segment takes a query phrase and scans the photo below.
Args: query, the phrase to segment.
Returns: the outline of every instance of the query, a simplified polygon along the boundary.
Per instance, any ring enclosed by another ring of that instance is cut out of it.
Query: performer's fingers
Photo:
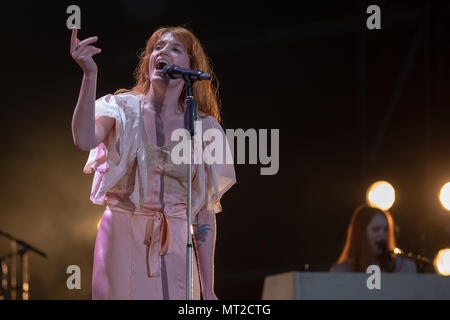
[[[101,49],[97,48],[93,46],[88,45],[86,46],[85,46],[76,51],[73,56],[74,56],[75,59],[87,59],[101,52]]]
[[[98,37],[96,36],[92,37],[90,37],[86,39],[85,39],[78,43],[78,45],[77,45],[72,53],[75,53],[80,50],[87,45],[94,42],[98,41]]]
[[[76,27],[73,27],[71,37],[70,52],[73,53],[73,52],[78,44],[79,44],[79,40],[77,38],[77,31]]]
[[[101,53],[101,49],[93,46],[91,46],[93,54],[92,52],[92,56],[97,54],[100,53]]]

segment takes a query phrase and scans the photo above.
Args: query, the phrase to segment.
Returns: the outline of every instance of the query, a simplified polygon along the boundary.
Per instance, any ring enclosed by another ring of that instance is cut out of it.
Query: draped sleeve
[[[123,130],[123,122],[117,105],[114,96],[109,94],[96,100],[95,105],[95,120],[99,119],[100,117],[105,116],[115,119],[115,123],[110,132],[103,142],[102,142],[95,148],[91,149],[86,163],[83,169],[84,174],[89,174],[95,171],[106,172],[108,169],[111,162],[117,164],[120,158],[119,152],[115,147],[115,146],[119,139],[121,131]]]
[[[118,97],[110,94],[100,98],[95,101],[95,119],[105,116],[115,119],[115,122],[112,128],[103,142],[96,147],[91,149],[86,163],[83,169],[84,174],[89,174],[95,172],[94,175],[90,197],[90,200],[95,204],[102,205],[107,191],[116,184],[118,180],[122,177],[127,167],[128,162],[127,155],[130,153],[129,146],[127,150],[126,122],[126,117],[122,106],[119,105]]]
[[[201,162],[199,166],[193,181],[194,209],[194,213],[195,219],[198,211],[203,210],[210,214],[218,213],[222,211],[221,198],[236,182],[235,172],[230,150],[225,133],[218,121],[213,116],[209,116],[202,121],[202,130],[203,138],[201,143],[202,147],[197,148],[195,142],[199,140],[194,141],[194,156]],[[211,159],[210,155],[213,155],[213,159]],[[215,141],[216,138],[221,141]]]

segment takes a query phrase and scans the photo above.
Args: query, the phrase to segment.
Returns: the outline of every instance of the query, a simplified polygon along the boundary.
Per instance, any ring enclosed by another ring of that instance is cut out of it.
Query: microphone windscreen
[[[386,243],[383,241],[379,241],[376,243],[380,249],[384,252],[386,251]]]

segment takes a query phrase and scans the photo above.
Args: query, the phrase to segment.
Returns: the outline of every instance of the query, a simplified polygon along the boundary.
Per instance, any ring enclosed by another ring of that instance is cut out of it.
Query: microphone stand
[[[399,253],[395,253],[393,254],[408,258],[414,261],[415,265],[416,264],[418,273],[423,273],[427,272],[425,270],[426,266],[432,267],[433,263],[432,261],[427,258],[420,255],[414,255],[414,254],[410,252],[406,254],[402,251]]]
[[[432,261],[427,258],[420,255],[414,255],[414,254],[410,252],[406,254],[401,250],[399,252],[395,252],[387,249],[386,244],[383,242],[377,242],[378,247],[382,250],[381,256],[386,255],[387,255],[389,261],[393,261],[392,260],[393,257],[398,256],[409,258],[409,259],[413,260],[418,269],[418,273],[425,273],[425,268],[428,264],[428,266],[432,266],[433,265]]]
[[[194,94],[193,85],[195,81],[188,76],[184,76],[183,78],[187,86],[186,110],[184,115],[185,127],[190,132],[189,141],[189,152],[188,181],[188,213],[187,234],[186,279],[186,300],[193,300],[192,272],[193,266],[193,258],[192,254],[193,250],[192,235],[192,143],[195,132],[194,128],[197,117],[197,100],[194,99]]]
[[[2,270],[2,289],[7,289],[7,264],[2,261],[8,258],[11,258],[11,289],[10,298],[16,301],[17,297],[17,291],[18,289],[22,291],[22,300],[29,300],[29,282],[30,278],[29,261],[27,252],[28,250],[33,251],[38,254],[46,258],[47,256],[45,253],[33,247],[25,242],[15,238],[9,234],[0,230],[0,235],[1,235],[7,238],[11,241],[11,253],[6,256],[0,258]],[[21,286],[17,286],[16,271],[16,256],[19,255],[20,259],[20,265],[22,270],[21,277]],[[19,249],[16,247],[19,246]]]

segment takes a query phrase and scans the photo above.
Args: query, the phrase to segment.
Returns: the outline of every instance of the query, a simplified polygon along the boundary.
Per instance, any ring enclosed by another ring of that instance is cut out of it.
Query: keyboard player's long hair
[[[338,263],[346,262],[350,262],[350,267],[352,272],[366,272],[367,268],[371,262],[371,250],[367,235],[367,227],[374,216],[381,215],[387,219],[388,225],[386,244],[386,249],[392,252],[396,248],[394,233],[394,225],[392,217],[390,213],[377,208],[362,205],[355,210],[351,219],[347,232],[347,236],[344,248],[338,260]],[[379,265],[381,270],[385,272],[393,272],[395,267],[388,255],[384,255],[379,258]]]

